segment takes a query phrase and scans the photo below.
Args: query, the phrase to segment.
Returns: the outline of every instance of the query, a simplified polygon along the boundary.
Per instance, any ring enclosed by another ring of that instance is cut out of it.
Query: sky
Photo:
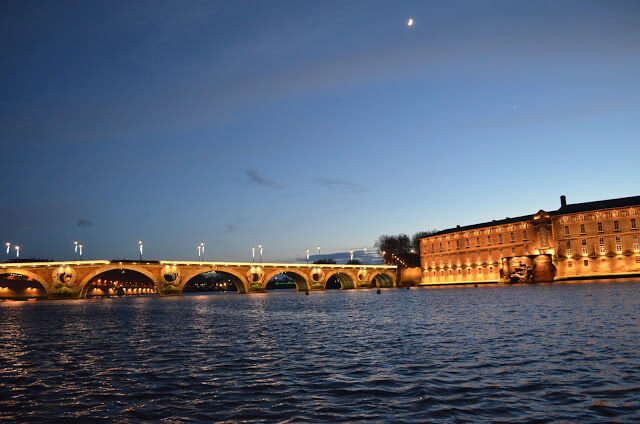
[[[73,256],[73,240],[84,243],[84,258],[136,258],[138,239],[143,241],[146,259],[196,259],[198,243],[206,242],[205,259],[250,261],[252,246],[264,245],[264,261],[301,260],[307,248],[327,253],[372,248],[378,236],[446,228],[558,208],[561,193],[571,203],[638,195],[640,174],[640,3],[636,1],[322,1],[97,1],[93,2],[3,1],[0,5],[0,163],[3,177],[0,237],[22,247],[22,256],[67,260]]]

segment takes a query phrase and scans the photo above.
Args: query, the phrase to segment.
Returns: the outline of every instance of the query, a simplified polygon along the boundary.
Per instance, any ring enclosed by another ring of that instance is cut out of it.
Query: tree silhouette
[[[415,233],[410,239],[407,234],[389,235],[381,235],[376,242],[375,246],[383,256],[383,262],[397,265],[401,267],[411,267],[420,266],[420,239],[428,236],[434,234],[436,230],[424,231]]]

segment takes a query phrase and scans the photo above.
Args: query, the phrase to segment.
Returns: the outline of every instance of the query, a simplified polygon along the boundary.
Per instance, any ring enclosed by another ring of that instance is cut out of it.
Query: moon
[[[407,21],[407,27],[412,27],[414,25],[414,21],[413,18],[409,18]]]

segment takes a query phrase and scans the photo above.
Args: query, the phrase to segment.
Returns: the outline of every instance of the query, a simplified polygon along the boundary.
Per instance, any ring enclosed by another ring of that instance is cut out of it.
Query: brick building
[[[640,274],[639,227],[640,221],[640,196],[573,204],[567,204],[565,196],[561,196],[561,207],[553,212],[541,210],[534,214],[443,230],[420,240],[420,249],[422,276],[422,284],[448,284],[494,282],[538,282],[565,279],[614,276]]]

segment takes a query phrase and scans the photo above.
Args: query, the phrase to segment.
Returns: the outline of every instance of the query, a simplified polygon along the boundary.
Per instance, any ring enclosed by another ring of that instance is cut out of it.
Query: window
[[[502,244],[503,240],[502,242],[502,234],[499,234],[499,244]]]
[[[587,245],[587,241],[586,239],[582,239],[581,242],[582,245],[585,246]]]
[[[622,241],[621,240],[620,236],[616,236],[615,238],[616,244],[618,244]]]
[[[603,226],[602,222],[598,222],[597,224],[597,228],[598,232],[603,232]]]
[[[614,231],[620,231],[619,222],[618,220],[614,220]]]
[[[480,239],[478,236],[476,239],[476,247],[479,247],[480,245]]]
[[[489,272],[492,273],[493,273],[493,268],[491,265],[489,268]]]
[[[447,249],[448,251],[451,250],[451,245],[450,241],[447,241]]]
[[[606,252],[605,247],[606,246],[602,245],[600,247],[600,254],[604,255]]]
[[[572,251],[570,248],[566,250],[566,255],[567,257],[571,257],[572,255]]]
[[[515,254],[515,248],[513,245],[511,248],[511,255],[514,256]]]
[[[469,248],[470,247],[469,243],[469,239],[467,237],[466,242],[466,248]]]
[[[585,267],[589,265],[589,262],[586,258],[583,262],[583,263]]]
[[[458,269],[458,273],[460,276],[461,272],[461,269]]]
[[[501,247],[499,250],[499,254],[502,259],[503,254],[503,250]]]
[[[510,235],[510,240],[512,243],[516,241],[515,240],[514,232],[511,232]]]
[[[636,223],[636,219],[634,218],[632,218],[631,221],[631,229],[637,229]]]
[[[572,261],[568,261],[567,264],[568,268],[572,268],[573,264]]]
[[[456,249],[459,249],[460,247],[459,240],[456,240]]]
[[[586,234],[585,226],[584,224],[580,224],[580,233],[582,234]]]
[[[432,246],[431,253],[434,253],[435,249],[435,245],[433,244],[432,243],[431,248]]]
[[[527,231],[525,230],[523,230],[523,240],[526,240],[524,241],[528,240],[527,233]]]
[[[622,245],[616,245],[616,251],[618,254],[622,253]]]
[[[442,242],[441,243],[440,241],[439,246],[441,253],[443,250],[442,246]]]
[[[571,240],[567,240],[566,243],[566,248],[569,249],[571,248]]]
[[[633,237],[633,250],[636,252],[640,251],[639,250],[638,237],[637,235]]]
[[[600,245],[604,245],[604,238],[602,237],[599,238],[599,243]]]
[[[487,244],[490,245],[491,245],[491,237],[489,234],[487,237]]]
[[[565,231],[565,235],[570,235],[570,233],[569,226],[566,226],[564,227]]]

